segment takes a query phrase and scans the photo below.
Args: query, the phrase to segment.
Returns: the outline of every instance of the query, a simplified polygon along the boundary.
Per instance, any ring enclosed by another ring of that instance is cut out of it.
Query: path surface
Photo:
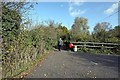
[[[118,60],[118,56],[111,56],[103,55],[99,55],[84,53],[77,52],[75,53],[76,52],[60,51],[62,52],[55,51],[55,52],[51,54],[39,65],[24,78],[118,78],[118,63],[119,61]]]

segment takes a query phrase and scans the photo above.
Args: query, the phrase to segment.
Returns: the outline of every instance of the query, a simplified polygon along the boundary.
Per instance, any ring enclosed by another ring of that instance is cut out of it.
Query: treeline
[[[88,23],[88,19],[83,17],[76,17],[74,21],[74,25],[73,23],[72,28],[70,32],[71,32],[70,34],[72,38],[71,40],[76,41],[82,41],[86,42],[84,41],[97,42],[107,42],[120,43],[120,26],[115,26],[113,29],[111,24],[110,26],[110,23],[106,22],[97,23],[94,28],[93,32],[90,34],[89,29]]]
[[[53,49],[53,47],[57,45],[57,41],[60,37],[65,41],[85,41],[104,42],[113,42],[120,43],[120,26],[116,26],[113,30],[111,27],[109,23],[105,22],[96,24],[96,25],[92,34],[90,34],[89,29],[88,23],[88,19],[83,17],[76,17],[74,21],[74,23],[71,27],[71,30],[69,30],[68,31],[67,26],[63,26],[62,23],[57,23],[57,24],[53,21],[51,20],[45,23],[48,25],[42,24],[36,24],[33,29],[29,30],[28,30],[24,28],[26,23],[29,24],[29,21],[24,22],[23,18],[22,18],[24,14],[22,13],[26,12],[26,5],[28,5],[28,3],[19,2],[21,3],[15,2],[4,2],[6,3],[1,3],[2,9],[2,29],[1,33],[2,37],[2,63],[3,73],[3,77],[13,77],[17,75],[21,72],[26,69],[28,69],[28,65],[29,66],[33,65],[32,62],[39,58],[42,55],[48,51]],[[30,8],[33,5],[29,5]]]

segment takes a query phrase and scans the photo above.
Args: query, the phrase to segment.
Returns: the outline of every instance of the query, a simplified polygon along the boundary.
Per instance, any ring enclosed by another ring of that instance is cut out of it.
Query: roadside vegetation
[[[84,17],[76,17],[74,20],[74,24],[72,25],[70,30],[67,29],[68,26],[63,26],[62,23],[55,23],[54,20],[48,20],[47,22],[43,23],[36,24],[32,29],[25,29],[26,25],[30,24],[30,22],[29,20],[26,16],[26,11],[32,8],[34,6],[33,5],[29,3],[19,2],[3,2],[5,3],[1,3],[2,9],[2,14],[1,12],[2,17],[0,26],[2,23],[2,29],[0,33],[1,34],[2,48],[2,54],[0,54],[0,57],[2,61],[3,77],[3,78],[14,77],[18,75],[25,70],[26,70],[35,64],[36,60],[38,60],[43,55],[47,53],[51,50],[57,45],[57,41],[61,36],[64,41],[80,41],[103,42],[107,42],[120,43],[120,26],[116,26],[113,28],[112,29],[110,23],[106,22],[98,23],[94,28],[94,30],[91,35],[88,29],[89,29],[88,23],[88,19]],[[104,53],[110,53],[119,54],[120,52],[120,47],[118,47],[117,51],[113,52],[115,51],[104,50],[103,54]],[[81,48],[82,51],[94,51],[94,49]]]

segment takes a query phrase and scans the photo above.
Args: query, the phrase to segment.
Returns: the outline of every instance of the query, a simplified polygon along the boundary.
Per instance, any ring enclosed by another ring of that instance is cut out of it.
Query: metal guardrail
[[[91,42],[70,42],[74,44],[74,46],[81,47],[95,48],[105,48],[110,49],[115,48],[119,46],[120,46],[120,44],[114,43],[105,43]]]

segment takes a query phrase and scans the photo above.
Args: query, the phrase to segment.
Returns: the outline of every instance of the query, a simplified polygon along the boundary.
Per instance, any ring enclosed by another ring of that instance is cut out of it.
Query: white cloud
[[[104,11],[105,14],[111,14],[115,12],[118,8],[118,3],[114,3],[111,7]]]
[[[83,11],[79,9],[74,9],[74,8],[70,6],[69,8],[69,12],[72,17],[75,17],[80,16],[80,15],[85,13],[86,11],[87,10],[83,10]]]
[[[73,10],[75,11],[70,12],[70,14],[72,17],[76,17],[80,15],[85,13],[85,11],[77,10]]]
[[[79,2],[76,0],[73,1],[75,2],[69,2],[69,12],[72,17],[76,17],[81,15],[85,13],[87,11],[85,10],[81,10],[79,7],[83,5],[83,2]]]

